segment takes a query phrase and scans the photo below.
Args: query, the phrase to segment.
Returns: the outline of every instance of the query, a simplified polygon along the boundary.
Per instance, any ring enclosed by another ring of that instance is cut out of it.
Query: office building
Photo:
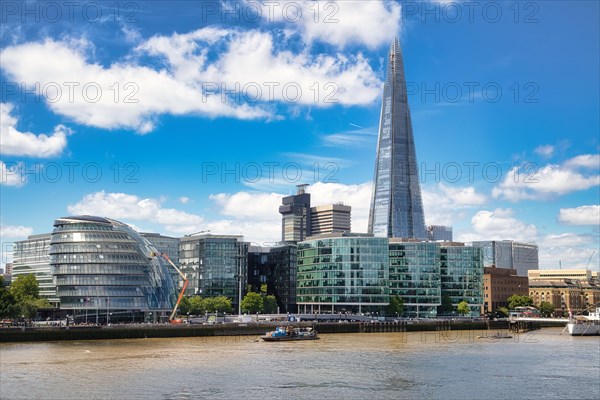
[[[279,211],[282,215],[282,241],[287,242],[298,242],[303,240],[311,234],[311,217],[310,194],[305,192],[308,185],[297,185],[297,191],[296,195],[287,196],[282,199],[282,204],[279,208]]]
[[[472,243],[474,247],[478,247],[483,249],[485,267],[490,267],[494,266],[498,268],[508,269],[512,269],[516,270],[518,276],[527,276],[528,270],[535,270],[539,269],[538,252],[538,246],[533,243],[525,243],[508,240],[502,240],[500,241],[475,241]]]
[[[475,316],[480,315],[484,303],[483,298],[483,277],[484,273],[483,260],[483,252],[481,248],[470,246],[466,246],[462,243],[444,242],[440,242],[441,295],[450,297],[453,307],[457,307],[460,302],[465,301],[467,302],[471,311],[471,316]]]
[[[56,284],[56,293],[60,300],[61,309],[70,310],[76,322],[110,322],[165,321],[175,304],[177,291],[170,273],[171,266],[161,257],[156,255],[157,249],[139,234],[127,225],[111,219],[91,216],[74,216],[56,219],[50,242],[50,263]]]
[[[33,274],[38,282],[40,296],[47,299],[54,307],[59,307],[59,300],[56,290],[56,286],[53,280],[49,254],[51,238],[51,233],[32,235],[25,240],[15,242],[13,254],[12,281],[21,275]]]
[[[164,236],[158,233],[141,233],[139,234],[151,243],[161,254],[166,254],[169,259],[179,268],[179,238]],[[178,272],[174,268],[170,268],[171,275],[177,287],[182,288],[183,282]]]
[[[404,301],[405,316],[423,318],[437,316],[437,308],[441,303],[440,247],[438,243],[428,242],[422,242],[411,240],[394,238],[389,240],[389,282],[390,296],[399,295]]]
[[[428,239],[425,222],[410,111],[407,94],[402,55],[398,40],[395,38],[390,47],[387,65],[387,73],[383,91],[373,189],[369,218],[368,232],[376,237]]]
[[[341,204],[330,204],[313,207],[311,207],[311,236],[331,233],[350,232],[351,230],[351,207]]]
[[[247,279],[248,243],[243,241],[243,237],[238,235],[224,235],[203,234],[186,236],[180,239],[180,268],[189,280],[186,295],[191,296],[198,295],[204,297],[224,296],[230,298],[234,306],[234,310],[238,310],[238,306],[243,295]]]
[[[446,241],[453,242],[453,231],[451,226],[433,225],[429,225],[427,228],[428,236],[428,240],[433,241]]]
[[[532,270],[528,272],[529,282],[529,295],[534,301],[534,305],[538,306],[544,301],[551,303],[555,309],[554,314],[558,316],[562,315],[567,316],[570,310],[572,314],[581,312],[592,307],[600,302],[600,284],[595,277],[594,272],[586,269],[557,269],[553,270]]]
[[[516,270],[510,269],[491,267],[484,267],[484,302],[483,313],[490,313],[496,311],[501,307],[508,307],[508,298],[513,295],[525,296],[529,296],[529,282],[528,277],[518,276]]]
[[[298,313],[339,313],[346,312],[383,314],[389,302],[389,257],[387,239],[346,233],[315,236],[298,244],[297,289],[297,297]]]
[[[13,267],[13,263],[6,263],[4,269],[3,274],[6,275],[12,275]]]

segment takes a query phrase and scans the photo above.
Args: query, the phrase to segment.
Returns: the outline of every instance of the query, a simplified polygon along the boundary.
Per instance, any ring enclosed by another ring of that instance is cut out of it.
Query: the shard
[[[369,219],[369,232],[378,237],[410,238],[428,240],[423,209],[415,147],[405,79],[402,55],[398,41],[396,37],[391,44],[388,57],[386,79],[383,92],[374,180]]]

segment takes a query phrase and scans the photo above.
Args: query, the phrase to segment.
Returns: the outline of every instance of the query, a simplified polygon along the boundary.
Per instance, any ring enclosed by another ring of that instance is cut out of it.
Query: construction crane
[[[166,253],[160,253],[152,252],[150,257],[161,257],[165,259],[178,273],[182,278],[184,283],[181,291],[179,294],[177,301],[173,310],[169,318],[169,323],[181,323],[184,322],[180,319],[174,319],[177,312],[178,307],[182,299],[189,282],[186,276],[182,272],[170,259]]]
[[[588,260],[586,267],[586,269],[589,269],[591,262],[593,257],[596,252],[596,250],[594,250]]]

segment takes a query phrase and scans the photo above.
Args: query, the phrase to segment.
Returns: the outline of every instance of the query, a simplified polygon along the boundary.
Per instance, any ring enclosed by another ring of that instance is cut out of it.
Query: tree
[[[390,302],[386,308],[386,314],[390,316],[397,315],[402,315],[404,312],[404,302],[402,298],[398,295],[395,295],[390,297]]]
[[[470,313],[471,311],[467,301],[464,301],[464,300],[457,304],[457,312],[462,315],[465,315]]]
[[[17,305],[14,297],[10,291],[5,286],[4,281],[4,277],[0,275],[0,318],[13,318],[17,316],[19,309]]]
[[[180,314],[184,315],[188,315],[186,314],[191,313],[191,309],[190,298],[185,296],[181,299],[179,306],[179,310]]]
[[[454,310],[452,299],[447,295],[443,295],[441,300],[441,304],[438,308],[438,314],[448,314],[453,312]]]
[[[225,296],[219,296],[215,297],[211,297],[203,299],[201,303],[204,308],[205,312],[214,313],[212,312],[221,313],[230,313],[233,309],[232,304],[230,299]]]
[[[33,274],[29,274],[25,275],[20,275],[11,283],[10,290],[16,301],[20,303],[28,299],[34,299],[39,298],[39,288],[37,280]]]
[[[253,292],[248,292],[244,297],[241,304],[242,311],[246,313],[256,313],[260,312],[263,308],[263,298],[260,294]]]
[[[506,307],[500,307],[497,309],[497,313],[501,315],[503,317],[508,317],[509,315],[509,309]]]
[[[533,299],[528,296],[522,296],[515,294],[507,298],[509,309],[514,309],[517,307],[529,306],[533,306]]]
[[[539,307],[540,312],[543,317],[551,317],[554,311],[554,307],[552,303],[546,301],[542,301]]]
[[[189,299],[190,307],[189,313],[193,315],[201,315],[205,314],[206,310],[206,299],[202,299],[202,297],[198,296],[194,296]]]
[[[269,314],[273,314],[277,312],[277,300],[275,296],[273,295],[263,296],[263,307],[262,312]]]

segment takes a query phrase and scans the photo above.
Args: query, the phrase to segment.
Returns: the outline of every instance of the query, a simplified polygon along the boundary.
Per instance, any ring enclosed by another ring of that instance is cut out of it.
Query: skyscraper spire
[[[410,111],[408,104],[402,54],[398,39],[393,39],[388,56],[386,79],[383,91],[375,172],[369,219],[369,233],[382,237],[400,237],[426,240],[427,238],[418,171]]]

